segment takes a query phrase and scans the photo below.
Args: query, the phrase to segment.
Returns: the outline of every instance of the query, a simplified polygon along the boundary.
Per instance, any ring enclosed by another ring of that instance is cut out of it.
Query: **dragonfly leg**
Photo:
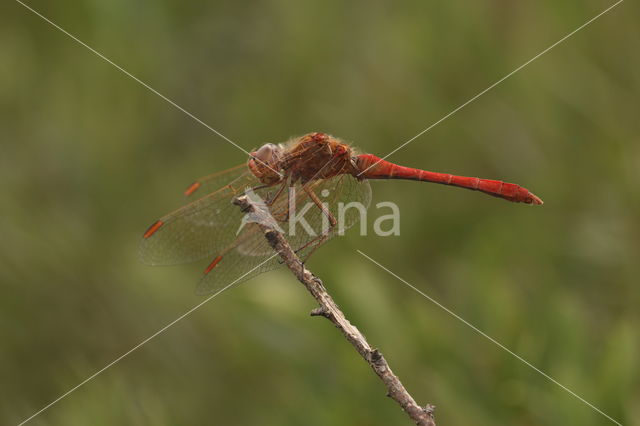
[[[315,192],[309,187],[303,186],[304,191],[305,191],[314,203],[329,220],[329,229],[309,241],[302,246],[295,250],[296,254],[311,246],[312,247],[308,253],[306,253],[302,261],[303,265],[315,251],[319,247],[329,238],[329,233],[331,232],[332,228],[336,226],[337,220],[329,210],[325,204],[323,204]]]
[[[267,184],[263,184],[265,185],[261,185],[254,187],[252,187],[248,189],[243,192],[243,195],[245,195],[250,192],[254,192],[261,189],[267,188],[272,186],[274,185]],[[236,190],[230,185],[227,185],[235,192],[239,192]]]
[[[337,223],[337,221],[333,215],[329,210],[326,205],[322,203],[322,202],[317,195],[311,188],[304,185],[303,188],[304,190],[309,196],[314,203],[322,212],[329,220],[330,224],[330,228],[333,228]]]
[[[263,203],[268,207],[273,206],[284,190],[287,186],[287,182],[284,182],[272,197],[267,194],[267,198]],[[265,184],[254,187],[250,188],[243,193],[245,195],[248,193],[257,191],[258,190],[268,188],[274,186],[273,184]],[[287,210],[284,221],[286,221],[288,217],[288,212]],[[232,187],[231,189],[236,192]]]
[[[327,240],[332,229],[337,225],[337,221],[335,217],[323,203],[311,187],[307,185],[303,185],[302,188],[315,205],[329,220],[329,227],[326,231],[321,233],[293,251],[297,254],[310,247],[312,248],[304,255],[302,262],[304,264],[314,252],[320,246]],[[286,216],[283,221],[288,221],[291,194],[292,190],[288,190],[288,196],[289,200],[286,213]]]
[[[278,197],[283,193],[285,188],[287,188],[287,198],[285,210],[282,214],[278,216],[275,212],[272,212],[272,216],[279,222],[286,222],[289,220],[291,201],[291,197],[292,193],[291,188],[294,186],[288,182],[285,182],[282,187],[278,191],[278,192],[270,204],[266,204],[270,207],[275,203],[277,197]]]
[[[294,250],[294,253],[298,254],[310,246],[313,246],[309,252],[305,254],[304,258],[301,261],[303,265],[315,251],[319,247],[325,242],[328,237],[328,234],[321,234],[310,240],[300,247]],[[278,261],[281,265],[284,263],[282,259]]]
[[[286,188],[287,184],[286,180],[272,197],[269,197],[264,203],[268,206],[272,206],[276,201],[282,193],[285,188]]]
[[[310,246],[312,246],[309,252],[305,254],[304,259],[300,260],[304,265],[309,258],[315,251],[319,247],[328,239],[328,234],[320,234],[296,250],[295,249],[295,253],[297,254]]]

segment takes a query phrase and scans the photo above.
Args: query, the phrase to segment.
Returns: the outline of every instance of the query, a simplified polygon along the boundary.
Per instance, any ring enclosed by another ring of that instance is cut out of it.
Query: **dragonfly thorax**
[[[284,153],[282,160],[282,168],[287,176],[291,177],[292,181],[300,181],[304,183],[311,181],[330,178],[342,174],[352,174],[354,170],[353,151],[351,147],[337,138],[321,132],[314,132],[301,137]]]

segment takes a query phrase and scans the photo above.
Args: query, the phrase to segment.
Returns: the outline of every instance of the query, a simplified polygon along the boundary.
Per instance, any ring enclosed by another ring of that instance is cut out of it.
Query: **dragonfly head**
[[[279,172],[282,148],[278,145],[270,143],[267,143],[255,151],[250,153],[250,158],[248,162],[248,166],[252,173],[264,184],[272,184],[280,182],[283,178],[282,174]]]

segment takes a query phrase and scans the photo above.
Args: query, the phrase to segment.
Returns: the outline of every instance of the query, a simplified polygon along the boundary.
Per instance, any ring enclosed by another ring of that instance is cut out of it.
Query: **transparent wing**
[[[283,234],[303,260],[316,248],[337,234],[341,233],[358,222],[365,213],[371,199],[371,190],[367,181],[358,181],[350,175],[340,175],[330,179],[314,181],[306,185],[306,189],[314,192],[338,222],[336,226],[331,227],[327,215],[314,203],[300,183],[281,192],[269,208]],[[262,232],[255,223],[242,223],[242,217],[234,216],[239,222],[231,226],[235,231],[243,225],[235,240],[224,249],[212,256],[212,260],[202,277],[197,289],[198,294],[208,294],[251,278],[259,274],[281,266],[281,260],[268,244]],[[255,191],[260,199],[268,200],[277,194],[277,188],[272,187]],[[232,207],[239,211],[238,206]]]
[[[216,191],[247,171],[247,165],[244,163],[231,168],[208,175],[197,179],[184,191],[185,196],[193,198]]]
[[[271,249],[258,225],[253,222],[245,225],[238,238],[222,253],[215,257],[204,273],[197,286],[196,293],[204,295],[216,292],[224,288],[247,280],[260,274],[274,269],[281,266],[277,253]]]
[[[366,212],[371,200],[371,189],[368,181],[358,181],[350,175],[340,175],[333,178],[314,181],[306,185],[306,189],[313,192],[318,197],[329,213],[337,222],[336,226],[331,226],[329,216],[321,210],[301,186],[295,186],[296,206],[295,211],[289,211],[289,220],[282,224],[283,231],[293,249],[297,251],[300,258],[304,259],[318,247],[336,235],[341,235],[359,221],[366,218]]]
[[[235,234],[243,215],[237,206],[232,204],[233,199],[248,188],[260,185],[260,183],[245,167],[244,171],[236,170],[241,175],[227,174],[226,185],[202,197],[161,218],[153,224],[145,233],[139,247],[139,255],[142,262],[151,265],[168,265],[195,261],[221,251],[235,240]]]
[[[198,179],[185,192],[187,196],[194,197],[200,194],[206,195],[159,219],[145,233],[139,250],[141,261],[153,265],[168,265],[193,261],[208,257],[212,260],[198,285],[198,293],[207,294],[281,266],[279,258],[266,241],[262,232],[255,223],[251,223],[238,207],[232,204],[233,199],[250,188],[257,188],[261,184],[247,169],[244,164],[231,169]],[[340,175],[329,179],[323,179],[310,182],[303,187],[299,183],[292,187],[277,186],[254,190],[254,199],[271,201],[269,210],[293,248],[304,259],[318,247],[335,235],[343,232],[357,222],[365,212],[370,202],[371,192],[368,182],[360,182],[348,175]],[[318,196],[316,200],[327,206],[324,213],[309,195],[309,191]],[[336,226],[329,226],[328,214],[338,221]]]

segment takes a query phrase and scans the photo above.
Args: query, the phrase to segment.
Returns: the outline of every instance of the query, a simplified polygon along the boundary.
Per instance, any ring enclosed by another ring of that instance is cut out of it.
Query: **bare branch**
[[[307,289],[320,305],[311,312],[311,316],[323,316],[333,323],[366,361],[380,378],[386,387],[388,396],[395,400],[416,424],[422,426],[435,426],[434,414],[434,408],[431,404],[424,407],[418,405],[393,372],[381,352],[371,347],[361,332],[347,320],[343,313],[326,290],[321,280],[312,274],[304,265],[281,233],[277,231],[273,225],[274,221],[266,206],[251,202],[247,196],[241,196],[233,201],[246,213],[249,214],[250,222],[256,223],[262,230],[268,242],[295,276]]]

